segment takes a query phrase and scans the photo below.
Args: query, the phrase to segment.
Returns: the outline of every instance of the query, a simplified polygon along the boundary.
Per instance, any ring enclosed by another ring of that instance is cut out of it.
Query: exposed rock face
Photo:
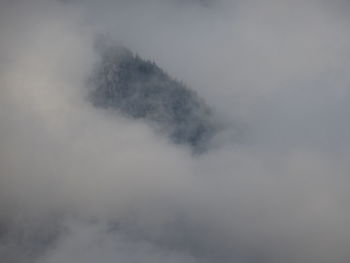
[[[113,109],[127,117],[146,120],[155,128],[165,134],[176,144],[187,144],[196,152],[201,152],[205,150],[216,129],[212,119],[211,109],[192,91],[182,83],[172,78],[154,63],[142,59],[125,48],[113,48],[109,47],[104,49],[101,53],[101,61],[96,67],[91,83],[93,87],[90,97],[95,106],[105,108]]]

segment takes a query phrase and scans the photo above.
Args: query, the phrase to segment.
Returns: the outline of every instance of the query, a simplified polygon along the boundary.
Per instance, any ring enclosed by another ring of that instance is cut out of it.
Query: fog
[[[64,263],[154,262],[179,263],[216,262],[259,263],[348,262],[350,238],[350,159],[350,125],[348,118],[350,111],[350,34],[349,2],[345,0],[325,1],[308,0],[304,1],[182,0],[67,0],[63,1],[35,0],[1,0],[0,8],[0,262]],[[176,145],[156,132],[147,122],[124,117],[111,111],[95,108],[87,98],[87,82],[98,59],[96,43],[101,39],[124,45],[143,58],[153,61],[173,77],[182,81],[198,93],[215,112],[223,126],[206,153],[194,155],[187,146]]]

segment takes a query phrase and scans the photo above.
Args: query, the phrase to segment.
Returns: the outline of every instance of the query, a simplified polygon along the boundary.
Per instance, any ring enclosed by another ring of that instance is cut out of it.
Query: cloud
[[[148,0],[144,1],[17,1],[1,1],[0,80],[0,256],[7,262],[25,262],[56,263],[69,261],[80,262],[263,262],[344,262],[348,260],[349,226],[349,123],[347,119],[349,111],[349,44],[348,1],[227,1],[211,1],[205,6],[198,2]],[[199,157],[159,136],[144,122],[131,120],[110,112],[97,109],[87,100],[86,82],[98,57],[93,47],[97,38],[102,35],[127,46],[144,58],[153,60],[173,77],[180,79],[200,94],[227,122],[226,132],[217,138],[216,147]]]

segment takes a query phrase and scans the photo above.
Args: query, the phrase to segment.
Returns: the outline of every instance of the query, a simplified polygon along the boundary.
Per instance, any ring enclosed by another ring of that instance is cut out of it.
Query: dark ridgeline
[[[193,152],[198,153],[205,151],[211,138],[214,134],[216,129],[212,119],[211,109],[192,91],[182,83],[172,78],[154,63],[142,59],[138,56],[131,53],[128,49],[121,47],[105,47],[100,51],[101,57],[101,61],[97,64],[90,82],[92,89],[90,94],[90,98],[94,105],[98,107],[112,109],[127,117],[146,120],[154,127],[156,127],[169,137],[173,143],[188,145],[193,149]]]

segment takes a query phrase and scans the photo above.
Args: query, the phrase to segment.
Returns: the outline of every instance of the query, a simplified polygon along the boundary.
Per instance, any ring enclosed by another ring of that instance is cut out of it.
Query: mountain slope
[[[196,152],[200,152],[206,149],[211,138],[214,134],[216,129],[212,119],[212,114],[209,108],[194,92],[189,89],[182,83],[172,78],[154,63],[142,59],[138,56],[133,54],[128,49],[117,47],[104,48],[101,54],[101,59],[95,69],[91,82],[93,87],[90,94],[90,98],[94,105],[98,107],[112,109],[127,117],[137,119],[144,119],[159,131],[168,136],[175,144],[184,144],[188,145]]]

